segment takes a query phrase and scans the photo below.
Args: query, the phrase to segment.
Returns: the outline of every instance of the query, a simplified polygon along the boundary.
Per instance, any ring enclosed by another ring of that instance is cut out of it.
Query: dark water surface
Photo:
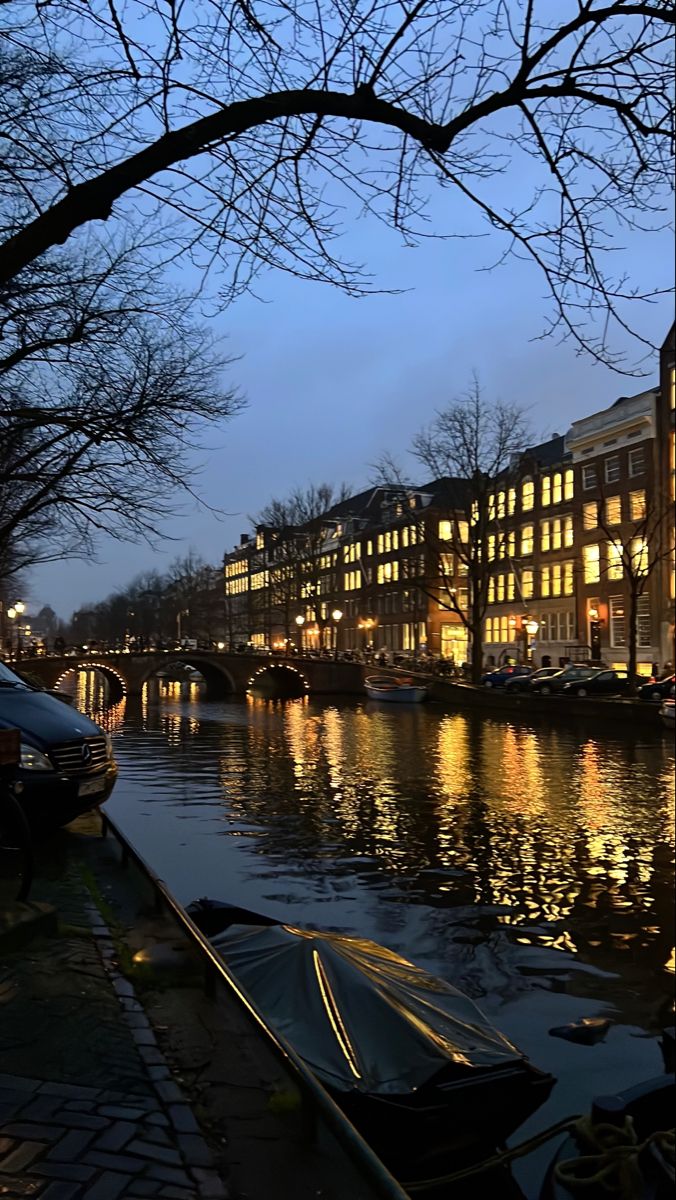
[[[107,808],[139,850],[183,903],[208,894],[294,922],[368,936],[452,981],[475,998],[489,1017],[559,1082],[548,1104],[520,1132],[520,1137],[586,1106],[592,1096],[637,1082],[663,1070],[656,1035],[672,1018],[674,959],[673,903],[674,755],[670,739],[655,720],[655,729],[519,721],[445,710],[439,705],[389,706],[367,701],[202,701],[198,688],[167,684],[157,702],[111,711],[121,778]],[[580,1046],[549,1036],[550,1027],[601,1014],[614,1022],[604,1044]],[[518,1171],[529,1195],[546,1152]]]

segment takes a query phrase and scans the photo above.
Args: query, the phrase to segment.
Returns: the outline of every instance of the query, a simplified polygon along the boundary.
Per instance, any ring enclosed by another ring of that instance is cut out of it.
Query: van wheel
[[[549,686],[545,685],[540,689],[540,693],[543,695],[550,695],[551,693],[551,689]]]
[[[662,699],[661,692],[654,690],[651,694],[650,698],[655,701],[658,701]]]
[[[576,694],[578,697],[583,698],[588,696],[587,688],[578,688]]]

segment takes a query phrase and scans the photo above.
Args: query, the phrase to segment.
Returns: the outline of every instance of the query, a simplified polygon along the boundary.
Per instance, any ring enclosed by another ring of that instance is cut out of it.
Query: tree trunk
[[[637,670],[637,623],[638,595],[635,587],[631,587],[629,601],[629,615],[628,648],[629,652],[628,661],[629,684],[628,695],[636,695],[636,687],[635,678]]]
[[[476,684],[480,682],[483,671],[482,617],[475,613],[473,613],[472,627],[471,632],[472,643],[471,652],[471,672],[472,682]]]

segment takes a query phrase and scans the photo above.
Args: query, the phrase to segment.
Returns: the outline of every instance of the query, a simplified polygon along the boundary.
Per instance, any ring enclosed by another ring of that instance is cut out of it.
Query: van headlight
[[[20,746],[20,767],[25,770],[44,771],[53,771],[54,769],[52,764],[46,755],[37,749],[27,744],[22,742]]]

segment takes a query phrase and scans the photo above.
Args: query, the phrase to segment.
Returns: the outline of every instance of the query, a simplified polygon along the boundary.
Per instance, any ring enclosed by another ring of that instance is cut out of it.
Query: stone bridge
[[[275,655],[241,654],[213,651],[171,651],[83,653],[79,656],[24,657],[15,665],[19,671],[24,671],[40,679],[47,688],[58,689],[68,675],[81,670],[98,670],[109,682],[111,701],[116,702],[124,696],[140,696],[144,685],[162,672],[168,672],[174,667],[192,668],[204,675],[207,699],[221,699],[232,694],[240,695],[257,686],[269,692],[276,690],[285,694],[301,695],[309,692],[329,694],[361,693],[363,670],[358,664],[324,659],[290,658]]]

